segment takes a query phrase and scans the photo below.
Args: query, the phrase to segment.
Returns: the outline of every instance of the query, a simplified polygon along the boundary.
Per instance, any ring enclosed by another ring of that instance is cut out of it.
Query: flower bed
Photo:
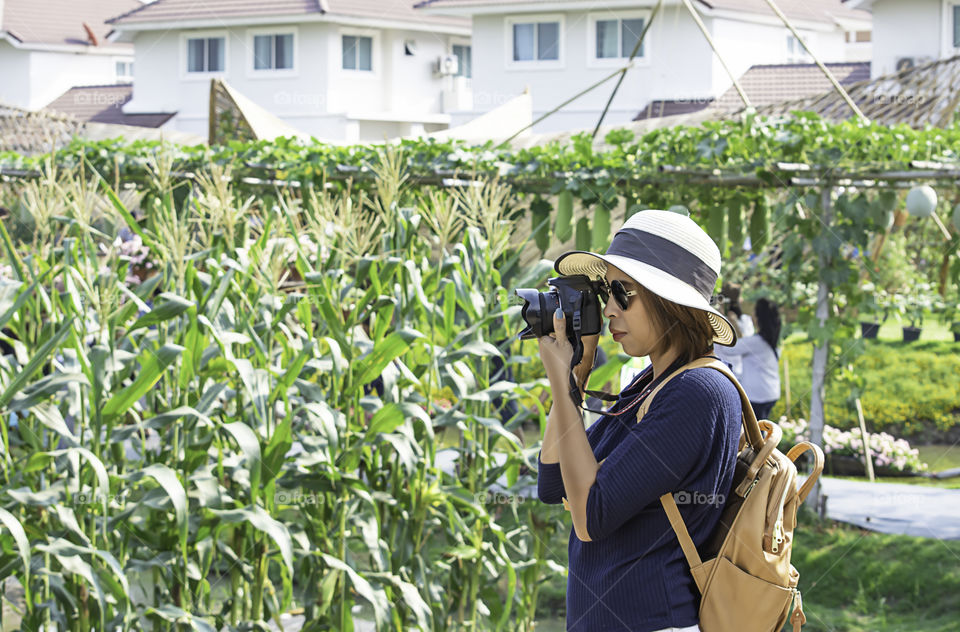
[[[886,432],[869,434],[869,446],[873,461],[875,472],[880,475],[893,476],[915,475],[927,470],[927,465],[920,460],[919,451],[911,447],[908,441],[896,438]],[[847,475],[862,475],[866,469],[863,454],[863,440],[859,429],[849,430],[841,430],[825,424],[823,432],[823,450],[826,460],[825,471],[832,474]],[[782,448],[788,448],[798,442],[809,440],[809,424],[805,419],[789,420],[784,416],[777,422],[783,431]]]

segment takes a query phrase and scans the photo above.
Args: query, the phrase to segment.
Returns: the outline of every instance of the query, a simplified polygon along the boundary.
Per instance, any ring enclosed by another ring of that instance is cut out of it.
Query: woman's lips
[[[627,334],[624,333],[626,332],[614,332],[612,336],[614,341],[618,341]]]

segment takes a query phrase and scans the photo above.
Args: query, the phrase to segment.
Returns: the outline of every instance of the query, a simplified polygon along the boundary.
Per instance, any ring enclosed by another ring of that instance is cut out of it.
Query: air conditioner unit
[[[916,65],[916,58],[912,57],[902,57],[896,59],[895,66],[895,72],[902,72],[914,68]]]
[[[459,70],[459,58],[455,55],[448,55],[438,57],[434,65],[434,73],[440,75],[455,75]]]
[[[902,72],[920,66],[927,64],[933,61],[932,57],[924,56],[911,56],[909,57],[901,57],[896,59],[895,66],[895,72]]]

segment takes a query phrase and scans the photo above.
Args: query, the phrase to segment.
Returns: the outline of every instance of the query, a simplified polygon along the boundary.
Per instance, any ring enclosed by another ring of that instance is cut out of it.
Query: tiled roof
[[[807,97],[831,91],[832,85],[818,66],[811,64],[760,65],[751,67],[739,80],[753,106],[758,107]],[[841,85],[846,86],[870,78],[870,62],[854,62],[852,63],[829,63],[825,64]],[[715,107],[722,110],[735,110],[743,107],[743,102],[735,88],[731,87],[717,100]]]
[[[325,14],[405,22],[468,27],[470,21],[460,18],[427,15],[413,9],[414,0],[203,0],[157,0],[133,11],[116,17],[110,22],[117,25],[144,25],[157,22],[198,21],[208,20],[214,23],[218,20],[237,18],[255,18],[259,17],[321,15]]]
[[[47,110],[70,115],[80,121],[87,122],[127,125],[142,127],[160,127],[176,113],[123,114],[121,106],[131,99],[133,90],[132,84],[116,84],[118,85],[86,86],[72,88],[46,106]]]
[[[633,120],[642,120],[693,113],[704,109],[713,103],[712,99],[682,99],[680,100],[655,100],[648,103]]]
[[[114,15],[140,7],[141,3],[137,0],[4,0],[0,5],[2,12],[0,19],[0,32],[5,32],[15,39],[26,44],[81,45],[92,46],[91,39],[84,26],[88,25],[101,46],[107,46],[125,49],[132,48],[129,44],[106,43],[105,38],[112,28],[106,21]]]
[[[840,0],[779,0],[777,5],[786,16],[791,19],[833,23],[835,18],[843,18],[870,21],[871,17],[867,11],[852,9]],[[513,5],[529,5],[533,4],[554,5],[561,5],[566,2],[573,3],[580,0],[422,0],[415,5],[419,8],[429,7],[439,8],[502,7],[506,11]],[[775,16],[765,0],[696,0],[701,8],[736,11]]]

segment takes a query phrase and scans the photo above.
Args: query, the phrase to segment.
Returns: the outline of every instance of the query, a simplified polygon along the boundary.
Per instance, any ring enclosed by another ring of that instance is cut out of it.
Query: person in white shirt
[[[768,419],[772,408],[780,396],[779,355],[778,347],[781,329],[781,321],[778,308],[773,302],[765,298],[761,298],[756,302],[755,313],[758,330],[756,334],[740,338],[735,346],[721,349],[715,347],[715,354],[734,368],[740,363],[740,370],[735,372],[749,399],[758,419]]]

